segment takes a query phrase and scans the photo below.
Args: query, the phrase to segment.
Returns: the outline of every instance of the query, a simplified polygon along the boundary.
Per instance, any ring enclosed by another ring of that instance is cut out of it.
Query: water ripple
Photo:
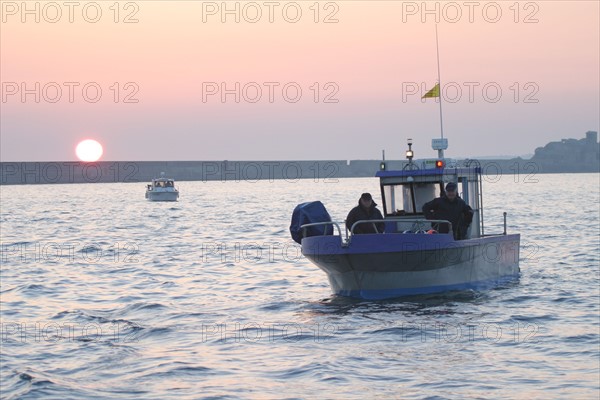
[[[2,198],[1,320],[2,324],[1,383],[2,399],[53,398],[101,399],[108,398],[190,399],[267,398],[597,398],[600,291],[598,227],[598,174],[538,176],[538,184],[525,185],[506,176],[494,183],[484,180],[486,217],[490,232],[502,231],[502,211],[509,212],[509,231],[522,233],[521,279],[487,292],[463,291],[371,302],[331,295],[326,276],[302,256],[288,234],[291,212],[297,203],[321,198],[335,221],[343,221],[360,192],[380,192],[376,179],[342,179],[338,181],[180,182],[182,196],[177,204],[154,204],[143,199],[144,184],[53,185],[64,195],[60,201],[40,190],[41,185],[11,187],[13,195]],[[575,191],[555,191],[555,187],[572,187]],[[586,230],[573,221],[586,221]]]

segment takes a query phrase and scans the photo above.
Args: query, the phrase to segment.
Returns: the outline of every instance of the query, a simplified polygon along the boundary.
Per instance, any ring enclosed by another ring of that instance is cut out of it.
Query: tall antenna
[[[439,43],[438,38],[437,23],[435,27],[436,35],[436,52],[437,56],[438,76],[438,92],[440,116],[440,126],[441,138],[437,139],[432,139],[432,148],[438,151],[438,158],[443,159],[444,157],[444,152],[448,147],[448,140],[444,138],[443,127],[442,104],[442,91],[440,71],[439,50]]]
[[[436,37],[436,47],[437,59],[438,75],[439,95],[439,99],[440,121],[441,137],[443,140],[444,136],[443,129],[442,106],[442,90],[440,72],[439,48],[438,39],[438,35],[437,24],[435,25]]]

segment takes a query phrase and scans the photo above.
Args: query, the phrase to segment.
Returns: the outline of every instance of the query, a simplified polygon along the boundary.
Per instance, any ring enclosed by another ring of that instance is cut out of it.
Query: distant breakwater
[[[27,184],[105,183],[124,182],[148,182],[153,178],[160,177],[161,172],[177,181],[242,181],[253,182],[261,180],[277,180],[296,181],[302,179],[309,179],[332,182],[339,178],[358,177],[373,177],[381,167],[382,160],[315,160],[311,161],[120,161],[84,162],[0,162],[0,185]],[[534,161],[517,158],[508,160],[479,160],[483,173],[489,177],[511,175],[520,180],[532,179],[536,174],[545,173],[580,172],[597,172],[597,168],[567,168],[563,167],[558,170],[551,164],[546,165]],[[402,170],[406,164],[406,160],[385,160],[385,170]],[[463,159],[456,164],[464,163]]]

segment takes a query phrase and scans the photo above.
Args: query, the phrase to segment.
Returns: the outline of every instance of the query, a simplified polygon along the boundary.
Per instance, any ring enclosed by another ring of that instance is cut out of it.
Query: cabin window
[[[396,215],[396,214],[404,211],[404,201],[403,194],[402,185],[385,185],[383,188],[384,194],[385,214],[388,215]]]
[[[396,215],[421,214],[423,205],[436,197],[436,187],[440,184],[432,183],[408,183],[396,185],[384,185],[385,215]]]
[[[422,213],[422,208],[424,204],[436,198],[436,188],[439,186],[435,183],[423,183],[421,184],[414,184],[413,187],[414,192],[415,202],[417,213]]]
[[[463,199],[475,210],[479,210],[479,199],[477,195],[479,192],[478,181],[474,180],[468,182],[466,186],[467,192],[467,196],[463,196]]]

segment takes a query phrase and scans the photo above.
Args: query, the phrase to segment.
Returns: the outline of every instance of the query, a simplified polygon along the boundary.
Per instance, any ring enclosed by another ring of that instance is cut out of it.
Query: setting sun
[[[97,141],[90,139],[81,141],[76,148],[76,154],[78,158],[82,161],[87,162],[92,162],[96,161],[101,157],[103,153],[103,149],[101,144]]]

